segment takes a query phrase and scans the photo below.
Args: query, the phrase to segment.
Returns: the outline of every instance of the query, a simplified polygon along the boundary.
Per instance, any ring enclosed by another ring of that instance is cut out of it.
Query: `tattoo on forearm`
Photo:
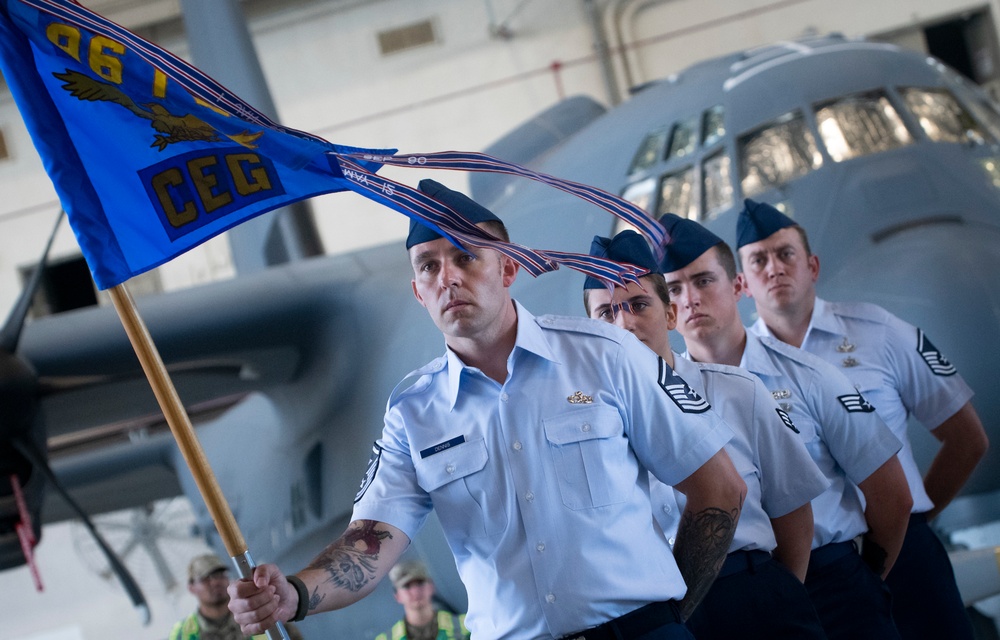
[[[682,618],[687,619],[708,592],[723,563],[734,535],[740,509],[736,508],[729,512],[714,507],[695,513],[685,513],[679,528],[674,549],[674,555],[679,569],[687,585],[687,593],[680,604]]]
[[[887,551],[866,534],[863,538],[862,549],[861,555],[863,560],[875,574],[881,577],[885,573],[888,556]]]
[[[356,592],[373,580],[381,547],[382,540],[393,538],[389,531],[377,531],[375,527],[376,521],[365,520],[352,523],[347,532],[339,539],[330,545],[310,564],[308,568],[326,571],[327,581],[336,587]],[[309,609],[314,610],[324,598],[316,589],[310,597]]]
[[[318,607],[320,603],[324,600],[325,596],[321,595],[318,588],[315,588],[310,596],[307,606],[307,611],[315,611]]]

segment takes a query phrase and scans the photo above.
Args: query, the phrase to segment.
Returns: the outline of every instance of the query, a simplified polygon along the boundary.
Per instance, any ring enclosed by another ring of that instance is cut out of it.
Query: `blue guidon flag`
[[[348,190],[379,202],[437,230],[460,246],[486,247],[504,252],[534,276],[565,266],[615,285],[636,282],[645,272],[636,267],[576,253],[532,249],[498,240],[443,204],[406,185],[375,175],[384,163],[416,168],[498,172],[526,177],[571,193],[612,213],[645,233],[658,251],[666,244],[665,230],[637,206],[603,190],[537,173],[483,154],[465,152],[395,155],[394,149],[366,149],[333,144],[317,136],[277,124],[188,63],[71,0],[0,0],[0,68],[57,192],[98,287],[104,290],[164,263],[228,229],[262,213],[319,194]]]
[[[710,409],[710,404],[696,392],[679,376],[673,370],[662,358],[658,358],[659,364],[658,383],[676,405],[685,413],[702,413]]]
[[[375,151],[336,146],[317,137],[278,125],[190,65],[102,17],[68,0],[0,0],[0,68],[61,200],[98,287],[104,290],[165,262],[229,228],[266,211],[315,195],[352,188],[329,152]],[[378,170],[378,163],[361,161],[367,170]]]

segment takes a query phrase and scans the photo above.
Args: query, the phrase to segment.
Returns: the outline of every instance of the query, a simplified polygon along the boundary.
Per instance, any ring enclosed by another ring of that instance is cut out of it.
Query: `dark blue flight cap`
[[[502,222],[496,215],[464,194],[451,189],[432,179],[422,179],[418,185],[418,189],[423,193],[446,205],[473,223],[492,221]],[[406,244],[407,250],[415,245],[434,240],[442,237],[437,231],[411,217]]]
[[[609,259],[618,262],[632,264],[652,272],[658,272],[658,266],[647,242],[643,236],[632,230],[624,230],[611,239],[595,235],[589,252],[591,256]],[[608,284],[591,276],[587,276],[584,285],[584,289],[605,288]]]
[[[722,239],[695,221],[671,213],[667,213],[659,219],[660,224],[666,229],[669,235],[669,240],[660,269],[662,273],[667,274],[684,268],[697,259],[714,246],[723,243]]]
[[[781,229],[797,225],[797,223],[774,207],[766,203],[759,203],[749,199],[745,199],[745,205],[738,216],[737,229],[737,250],[746,245],[765,239]]]

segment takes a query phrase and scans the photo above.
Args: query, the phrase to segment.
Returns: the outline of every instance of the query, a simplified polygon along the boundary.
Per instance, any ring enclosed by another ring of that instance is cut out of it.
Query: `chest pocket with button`
[[[489,464],[489,454],[484,439],[480,439],[466,442],[425,458],[413,460],[419,485],[431,495],[439,518],[445,530],[459,538],[471,538],[487,536],[502,532],[506,528],[507,516],[502,501],[496,498],[502,493],[496,479],[496,474]]]
[[[802,400],[793,396],[790,400],[786,401],[789,408],[787,412],[799,432],[799,436],[805,445],[811,457],[816,461],[822,457],[827,448],[811,409],[804,404]]]
[[[878,371],[862,370],[844,372],[846,376],[857,390],[862,394],[865,399],[879,410],[891,408],[894,403],[892,397],[898,398],[891,381],[882,376]]]
[[[628,442],[624,435],[623,423],[616,408],[598,405],[578,408],[543,420],[543,428],[554,460],[563,504],[574,510],[606,506],[623,502],[636,485],[636,464],[630,460]]]

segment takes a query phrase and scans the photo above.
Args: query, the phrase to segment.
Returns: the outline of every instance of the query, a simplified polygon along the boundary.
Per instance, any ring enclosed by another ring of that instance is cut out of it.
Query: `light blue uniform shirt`
[[[776,542],[770,520],[786,515],[821,494],[830,484],[812,460],[803,442],[761,381],[746,370],[721,364],[695,363],[675,354],[675,372],[690,384],[695,392],[708,400],[714,409],[734,431],[734,436],[724,448],[747,486],[747,492],[733,541],[728,551],[749,550],[773,551]],[[686,501],[682,495],[651,477],[650,488],[654,503],[654,514],[659,525],[670,538],[674,538],[680,520],[679,513]]]
[[[432,507],[436,510],[469,596],[467,627],[476,638],[555,638],[608,621],[650,602],[682,598],[686,590],[668,545],[652,525],[647,472],[672,485],[680,482],[717,453],[732,436],[732,430],[665,363],[629,333],[601,321],[550,316],[536,318],[517,303],[517,340],[507,363],[508,376],[503,386],[462,362],[452,350],[416,372],[420,379],[390,399],[383,430],[355,505],[353,518],[387,522],[413,539]]]
[[[904,445],[898,454],[913,497],[913,513],[923,513],[934,506],[926,492],[907,432],[907,421],[910,413],[929,430],[933,430],[954,414],[972,398],[973,392],[953,367],[920,330],[876,305],[857,302],[828,302],[816,297],[814,310],[802,347],[838,368],[875,407],[878,414]],[[751,329],[759,335],[771,335],[765,324],[759,319]]]
[[[831,483],[827,490],[812,501],[814,520],[813,549],[830,543],[847,541],[867,531],[860,492],[857,486],[901,449],[901,444],[866,400],[836,368],[815,356],[769,337],[760,338],[749,332],[740,366],[759,377],[781,407],[792,419],[815,463]]]

